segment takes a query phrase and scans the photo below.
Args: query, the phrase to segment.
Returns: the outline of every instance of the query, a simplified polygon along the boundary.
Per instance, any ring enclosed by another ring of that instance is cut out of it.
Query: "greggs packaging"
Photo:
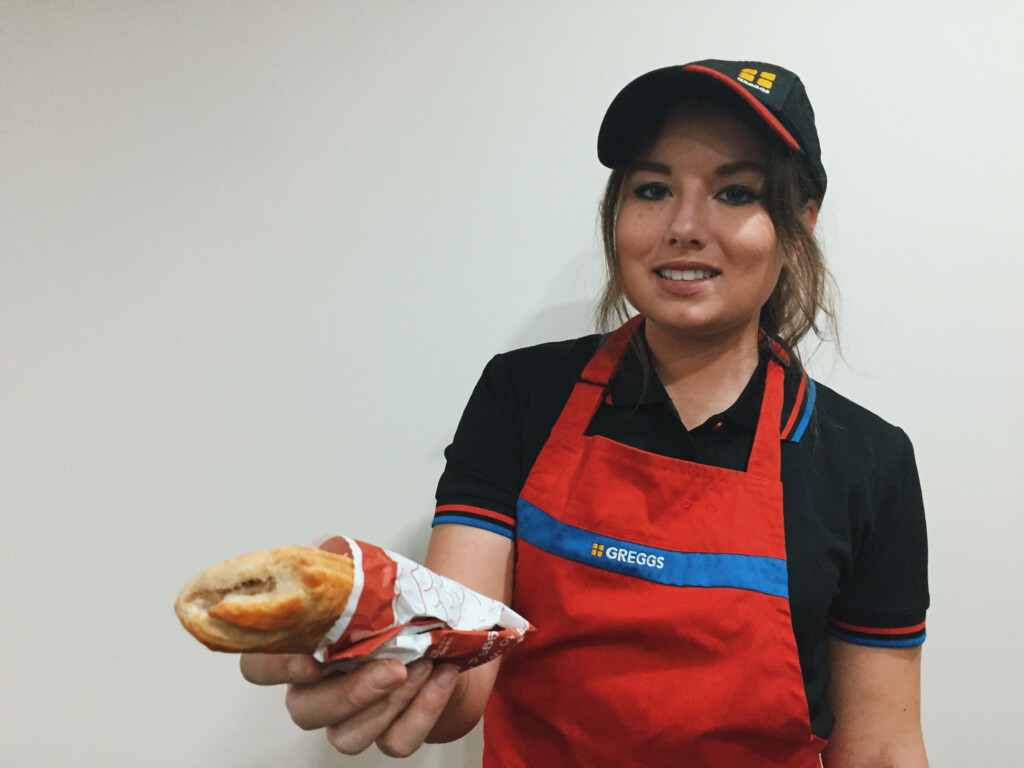
[[[440,659],[466,669],[482,664],[515,647],[532,629],[528,621],[500,602],[479,594],[396,553],[346,537],[331,537],[319,545],[324,549],[341,554],[350,554],[354,562],[354,585],[345,610],[321,642],[315,658],[341,671],[347,671],[360,663],[379,658],[392,658],[407,664],[419,658]]]

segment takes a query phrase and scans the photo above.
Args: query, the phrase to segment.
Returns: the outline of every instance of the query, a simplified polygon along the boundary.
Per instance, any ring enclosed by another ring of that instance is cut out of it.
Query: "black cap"
[[[598,158],[603,165],[612,168],[620,163],[638,127],[646,126],[652,115],[664,116],[666,107],[675,100],[714,83],[721,84],[740,96],[780,139],[798,155],[823,196],[828,180],[821,162],[820,147],[814,121],[814,114],[804,86],[798,76],[785,68],[764,62],[704,60],[655,70],[637,78],[620,91],[607,110],[598,136]]]

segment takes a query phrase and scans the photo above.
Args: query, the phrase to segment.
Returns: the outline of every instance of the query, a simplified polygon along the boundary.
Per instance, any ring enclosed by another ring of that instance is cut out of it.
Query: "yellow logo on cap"
[[[602,557],[604,553],[605,546],[602,544],[594,543],[592,546],[591,555],[593,556]]]
[[[776,74],[768,72],[760,72],[753,68],[743,68],[739,74],[739,78],[762,87],[767,90],[771,89],[776,78]]]

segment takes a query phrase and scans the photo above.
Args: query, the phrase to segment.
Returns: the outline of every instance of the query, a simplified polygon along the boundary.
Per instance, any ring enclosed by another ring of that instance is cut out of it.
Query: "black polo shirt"
[[[908,647],[923,643],[925,613],[928,605],[926,532],[921,492],[911,443],[903,431],[806,376],[787,362],[784,405],[780,426],[784,517],[791,612],[814,734],[827,738],[835,722],[825,700],[829,680],[825,657],[825,637],[829,633],[849,642],[884,647]],[[451,445],[444,451],[448,463],[437,488],[435,522],[472,525],[515,539],[516,500],[531,468],[581,372],[605,337],[593,335],[574,340],[539,345],[495,356],[486,367],[468,403]],[[724,412],[687,431],[652,366],[645,371],[637,355],[628,351],[587,431],[656,454],[736,470],[745,470],[758,420],[770,349],[765,345],[759,365],[738,400]]]

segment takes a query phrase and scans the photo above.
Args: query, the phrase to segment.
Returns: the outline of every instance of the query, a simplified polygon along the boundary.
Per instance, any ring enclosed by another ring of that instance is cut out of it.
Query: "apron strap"
[[[637,315],[612,332],[585,367],[553,429],[566,434],[583,435],[601,402],[607,387],[619,366],[631,339],[643,321],[643,316]],[[764,394],[762,400],[758,425],[747,467],[748,472],[775,482],[780,479],[781,454],[781,439],[780,424],[783,404],[784,384],[784,367],[773,355],[769,360]]]
[[[631,339],[643,321],[643,316],[637,315],[612,332],[585,367],[553,429],[579,435],[583,435],[601,402],[608,385],[616,371]]]
[[[757,429],[747,467],[747,472],[775,482],[780,481],[781,457],[781,435],[780,426],[784,395],[784,367],[772,356],[769,361]]]
[[[580,381],[605,388],[614,376],[627,347],[629,342],[643,321],[643,316],[636,315],[610,334],[582,371]]]

